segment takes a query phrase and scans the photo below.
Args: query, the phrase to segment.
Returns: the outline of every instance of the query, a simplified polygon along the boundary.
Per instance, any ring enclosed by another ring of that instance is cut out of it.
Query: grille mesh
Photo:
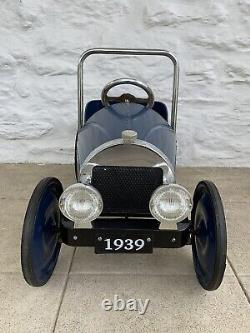
[[[144,167],[112,166],[97,166],[93,168],[92,177],[92,184],[100,193],[103,199],[104,207],[102,215],[118,214],[133,215],[140,215],[149,214],[149,208],[148,206],[150,198],[153,192],[158,186],[162,185],[163,179],[163,172],[161,168]]]

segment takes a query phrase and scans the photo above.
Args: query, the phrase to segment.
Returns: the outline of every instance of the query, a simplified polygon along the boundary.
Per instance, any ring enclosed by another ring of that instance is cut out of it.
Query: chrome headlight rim
[[[62,193],[59,199],[59,208],[62,214],[68,219],[73,222],[77,224],[84,224],[89,223],[99,217],[103,209],[103,201],[101,195],[97,189],[90,185],[84,184],[79,182],[71,185]],[[88,216],[82,217],[77,217],[70,213],[70,205],[75,204],[73,196],[77,194],[83,196],[87,194],[88,201],[92,200],[92,206],[94,209],[90,212]],[[72,200],[72,202],[69,201]]]
[[[163,184],[156,189],[151,196],[149,203],[149,209],[152,216],[157,220],[162,223],[176,223],[184,221],[190,214],[192,209],[193,203],[192,197],[188,190],[184,187],[178,184]],[[167,192],[171,192],[171,191],[175,192],[175,195],[179,191],[181,191],[186,197],[182,200],[186,201],[186,205],[185,210],[183,209],[182,213],[177,217],[172,218],[164,217],[161,216],[155,207],[156,207],[156,200],[159,202],[161,198],[159,197],[162,196]]]

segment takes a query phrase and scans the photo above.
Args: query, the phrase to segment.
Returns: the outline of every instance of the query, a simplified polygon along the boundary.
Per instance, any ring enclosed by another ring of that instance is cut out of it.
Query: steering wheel
[[[106,107],[110,106],[110,102],[114,101],[119,102],[131,102],[146,103],[146,107],[148,108],[152,108],[154,104],[154,96],[153,92],[149,86],[148,86],[144,83],[135,79],[129,78],[122,78],[111,81],[103,88],[101,95],[101,99],[104,106]],[[130,94],[124,94],[118,97],[112,97],[107,95],[110,89],[111,89],[116,86],[121,85],[125,85],[123,84],[127,84],[136,86],[142,89],[147,93],[148,97],[145,99],[141,98],[137,98],[134,96]]]

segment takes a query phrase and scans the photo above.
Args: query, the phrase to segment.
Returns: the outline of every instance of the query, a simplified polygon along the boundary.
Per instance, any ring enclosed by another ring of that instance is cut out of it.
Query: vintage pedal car
[[[202,287],[208,290],[216,290],[222,281],[226,264],[226,252],[227,244],[225,219],[221,199],[216,187],[212,182],[204,180],[197,184],[193,198],[185,188],[175,182],[176,152],[176,129],[179,69],[176,58],[170,53],[164,50],[120,49],[90,49],[81,56],[78,67],[78,127],[75,146],[75,168],[77,182],[64,190],[60,181],[56,178],[45,178],[36,186],[29,203],[24,222],[21,249],[21,259],[24,278],[31,286],[42,286],[48,281],[54,270],[62,243],[75,247],[80,246],[94,247],[96,253],[151,253],[154,248],[176,248],[192,244],[194,265],[197,277]],[[165,104],[155,100],[152,90],[145,84],[135,79],[125,78],[115,80],[107,84],[103,89],[100,100],[91,100],[84,108],[83,95],[83,66],[85,59],[93,54],[111,54],[164,57],[169,58],[173,64],[173,82],[172,109],[170,115]],[[126,93],[118,97],[111,97],[107,94],[111,88],[123,84],[141,87],[149,96],[145,99]]]

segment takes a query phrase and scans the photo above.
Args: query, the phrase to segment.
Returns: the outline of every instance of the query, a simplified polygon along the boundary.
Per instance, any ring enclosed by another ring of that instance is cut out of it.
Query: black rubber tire
[[[60,226],[60,213],[58,205],[58,200],[63,190],[61,182],[55,178],[49,177],[40,181],[34,190],[29,202],[24,220],[21,244],[21,265],[24,278],[29,285],[38,287],[47,283],[53,272],[57,261],[61,246],[59,239],[59,235],[58,231]]]
[[[210,291],[215,290],[219,287],[223,279],[224,273],[226,266],[227,242],[227,235],[224,211],[222,201],[217,188],[214,183],[205,180],[198,183],[194,193],[193,206],[191,219],[193,232],[192,237],[192,245],[194,265],[197,278],[203,288]]]

